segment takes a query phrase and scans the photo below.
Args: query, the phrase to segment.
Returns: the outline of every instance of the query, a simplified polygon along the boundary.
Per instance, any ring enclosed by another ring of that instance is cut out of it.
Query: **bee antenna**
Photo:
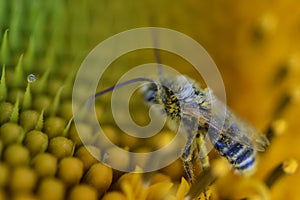
[[[94,101],[96,100],[94,99],[101,97],[103,95],[113,91],[115,89],[117,89],[133,83],[140,82],[144,81],[147,82],[153,83],[154,81],[148,78],[144,78],[140,77],[138,78],[130,79],[130,80],[117,84],[113,86],[100,91],[95,94],[91,96],[84,102],[85,106],[87,106],[88,109],[91,109]]]
[[[95,99],[105,94],[113,91],[114,90],[125,86],[136,82],[143,82],[141,81],[149,82],[153,82],[153,80],[146,78],[138,77],[140,78],[136,78],[120,83],[108,88],[96,93],[96,94],[92,96],[88,99],[88,103],[87,101],[89,107],[91,107],[92,103],[94,100]]]
[[[163,71],[162,73],[161,59],[157,48],[155,48],[154,51],[155,56],[158,66],[158,72],[159,76],[162,76]]]
[[[153,30],[152,34],[153,36],[154,48],[155,46],[154,51],[154,53],[155,59],[158,65],[158,73],[160,77],[162,76],[163,72],[162,73],[162,68],[161,63],[162,65],[160,54],[159,55],[158,41],[156,33]]]
[[[136,78],[120,83],[115,85],[99,92],[94,95],[95,98],[97,98],[105,94],[114,90],[115,89],[117,89],[133,83],[138,82],[146,81],[147,82],[153,82],[153,80],[146,78],[138,77],[140,78]]]

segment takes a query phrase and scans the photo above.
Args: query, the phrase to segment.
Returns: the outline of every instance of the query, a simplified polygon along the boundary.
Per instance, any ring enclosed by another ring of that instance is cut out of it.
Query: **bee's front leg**
[[[185,171],[186,171],[187,177],[190,183],[192,183],[194,179],[194,174],[192,160],[192,149],[191,151],[192,145],[187,145],[189,146],[185,146],[183,153],[181,157],[181,159],[182,159]]]

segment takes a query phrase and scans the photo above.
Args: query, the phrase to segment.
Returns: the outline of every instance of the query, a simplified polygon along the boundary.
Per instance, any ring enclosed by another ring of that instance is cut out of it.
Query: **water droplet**
[[[33,74],[29,74],[27,77],[28,84],[29,83],[31,83],[36,81],[36,76]]]

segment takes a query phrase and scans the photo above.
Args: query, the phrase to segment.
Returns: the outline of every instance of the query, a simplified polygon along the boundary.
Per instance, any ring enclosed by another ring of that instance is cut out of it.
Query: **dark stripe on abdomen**
[[[235,141],[228,137],[223,135],[219,135],[219,137],[215,143],[214,145],[219,154],[224,157],[231,163],[234,168],[240,170],[244,170],[249,168],[254,165],[255,160],[254,157],[254,150],[242,144]]]

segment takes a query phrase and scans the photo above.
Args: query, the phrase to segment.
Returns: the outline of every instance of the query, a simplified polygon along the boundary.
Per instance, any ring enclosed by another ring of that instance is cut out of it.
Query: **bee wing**
[[[203,125],[206,124],[210,126],[208,127],[214,129],[208,131],[209,135],[211,132],[210,138],[212,143],[216,142],[217,139],[216,134],[222,134],[232,139],[233,140],[258,151],[264,151],[266,146],[270,144],[268,140],[264,135],[262,135],[254,128],[249,124],[244,121],[230,109],[220,101],[218,99],[214,98],[212,102],[213,104],[213,108],[205,109],[198,105],[193,104],[185,105],[184,112],[186,115],[190,115],[194,117],[197,117],[199,121],[199,125]]]

